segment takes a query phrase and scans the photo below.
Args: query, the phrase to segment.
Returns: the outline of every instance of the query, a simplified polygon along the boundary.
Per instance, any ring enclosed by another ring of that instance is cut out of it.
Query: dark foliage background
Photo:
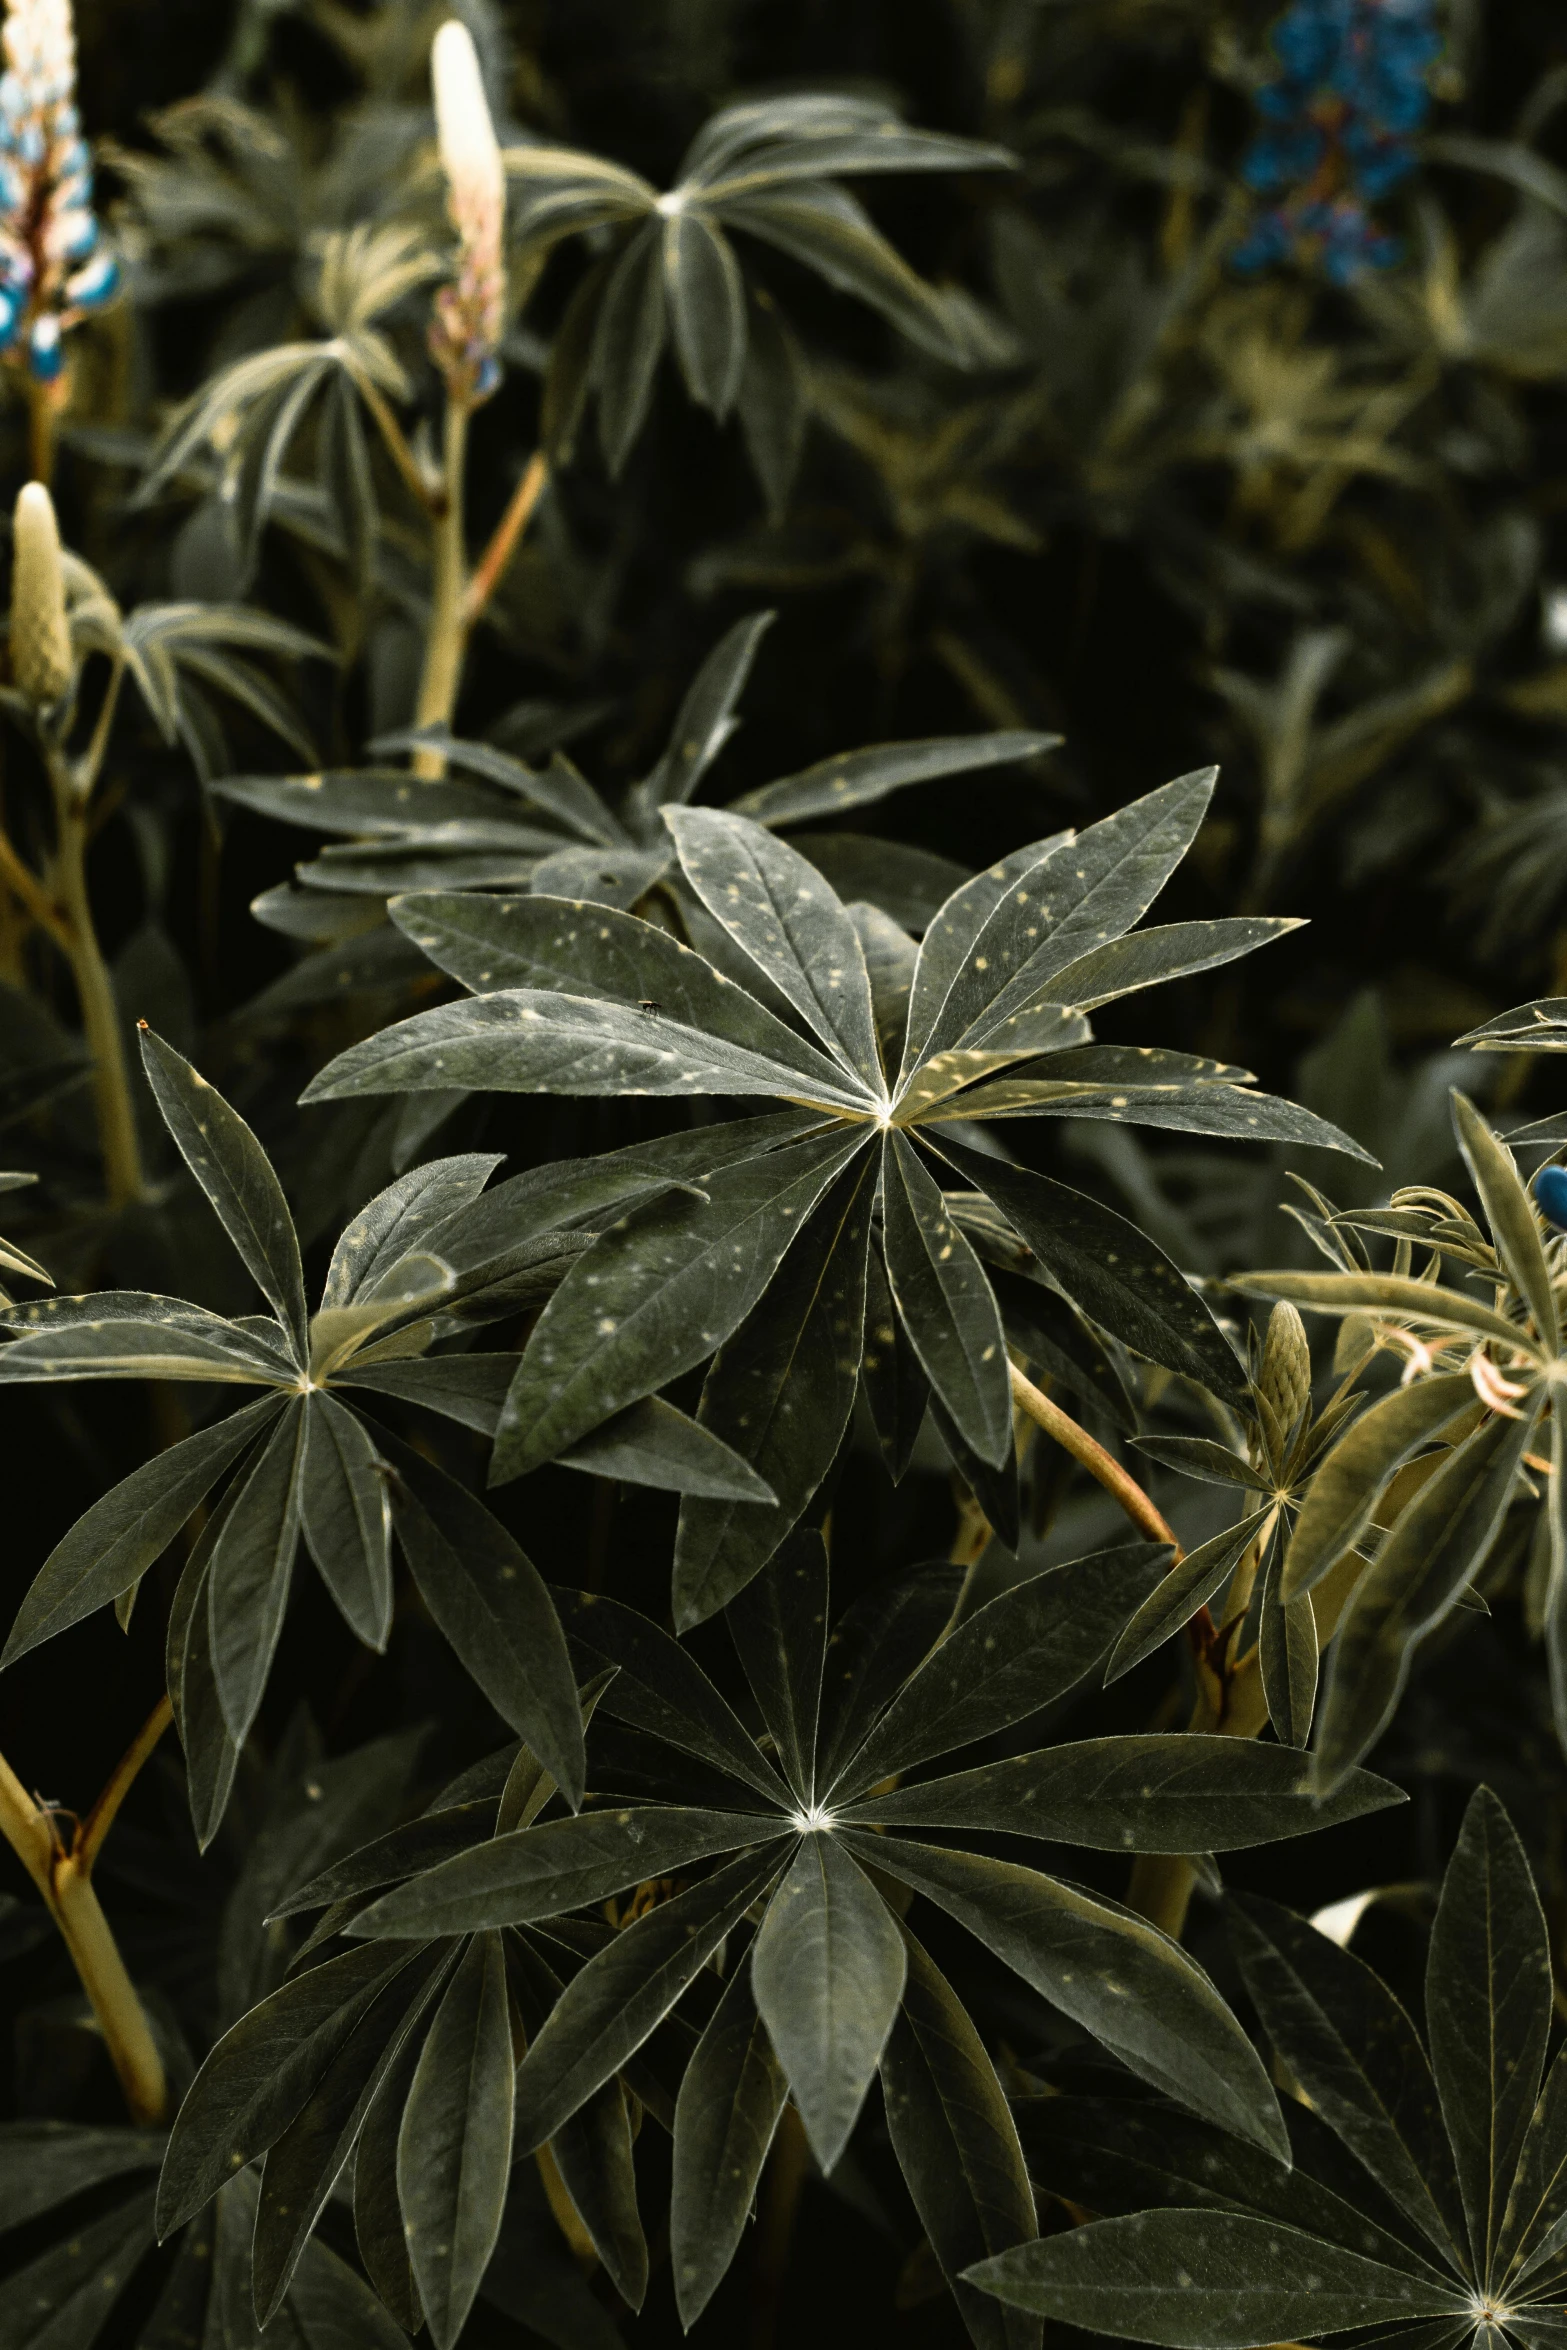
[[[717,784],[721,799],[858,743],[1003,726],[1059,731],[1066,747],[1018,768],[905,792],[875,828],[974,867],[1061,824],[1085,824],[1191,767],[1221,765],[1215,809],[1160,918],[1266,911],[1310,917],[1261,963],[1168,986],[1140,1016],[1136,1039],[1237,1062],[1351,1130],[1387,1173],[1085,1125],[1032,1130],[1018,1153],[1132,1213],[1193,1271],[1305,1260],[1278,1208],[1289,1164],[1366,1204],[1393,1181],[1460,1182],[1443,1093],[1455,1075],[1509,1116],[1554,1108],[1553,1063],[1520,1055],[1463,1063],[1450,1040],[1507,1004],[1567,990],[1567,23],[1547,0],[1454,0],[1426,157],[1386,211],[1406,248],[1399,267],[1338,289],[1298,267],[1243,279],[1225,258],[1247,204],[1236,178],[1270,8],[1215,0],[504,0],[487,12],[516,123],[667,181],[702,120],[736,94],[834,86],[891,98],[912,122],[1010,146],[1019,172],[885,179],[865,194],[878,223],[924,274],[985,304],[994,361],[964,373],[918,355],[876,316],[770,252],[758,264],[810,353],[812,421],[787,507],[769,518],[735,426],[716,428],[664,369],[648,427],[616,481],[586,432],[475,641],[460,731],[516,740],[542,702],[583,716],[571,755],[608,784],[645,773],[702,658],[733,620],[776,607]],[[139,505],[130,496],[157,429],[216,365],[298,330],[300,262],[312,230],[349,202],[326,173],[356,109],[425,107],[419,8],[80,0],[81,98],[135,300],[89,327],[55,483],[64,531],[120,599],[239,596],[343,645],[328,569],[296,533],[272,529],[247,575],[191,474]],[[295,951],[247,910],[319,843],[203,795],[186,758],[127,717],[90,880],[125,1004],[189,1052],[274,1148],[316,1256],[387,1170],[356,1104],[296,1111],[299,1086],[333,1052],[404,1006],[352,996],[279,1021],[249,1009]],[[1518,1601],[1522,1533],[1486,1569],[1491,1615],[1458,1617],[1424,1655],[1378,1764],[1410,1790],[1406,1809],[1227,1862],[1226,1878],[1307,1911],[1368,1886],[1395,1887],[1356,1941],[1397,1982],[1415,1980],[1429,1899],[1471,1787],[1487,1778],[1525,1833],[1554,1931],[1567,1916],[1567,1784]],[[792,2240],[738,2264],[698,2339],[960,2341],[874,2115],[852,2176],[808,2183]],[[331,1753],[421,1723],[432,1785],[494,1745],[498,1727],[411,1604],[380,1662],[355,1646],[313,1579],[296,1597],[261,1726],[267,1749],[306,1707]],[[0,1682],[0,1742],[32,1787],[70,1807],[101,1783],[156,1693],[171,1567],[122,1633],[105,1612]],[[70,1098],[8,1136],[45,1185],[7,1229],[59,1270],[244,1308],[207,1207],[165,1167],[160,1201],[105,1234],[86,1222],[82,1114]],[[7,1587],[15,1596],[87,1501],[170,1433],[163,1391],[121,1388],[8,1395]],[[490,1497],[545,1574],[662,1610],[675,1498],[547,1469]],[[145,1773],[105,1860],[105,1897],[142,1964],[174,1985],[198,1976],[226,1862],[195,1862],[173,1762]],[[169,107],[213,88],[270,123],[283,159],[267,198],[245,187],[230,226],[175,234],[149,172],[168,153]],[[836,1597],[946,1548],[957,1520],[949,1470],[934,1451],[896,1492],[860,1443],[831,1493]],[[114,2118],[114,2084],[53,2015],[64,1981],[47,1942],[5,1962],[0,2107]],[[388,598],[347,660],[286,671],[325,761],[410,718],[415,654],[407,614]],[[541,364],[584,258],[554,257],[514,336],[504,390],[478,417],[468,492],[475,539],[489,530],[537,436]],[[503,1150],[519,1166],[642,1138],[679,1123],[670,1106],[474,1097],[443,1131],[442,1148]],[[956,1933],[935,1954],[986,1997],[1019,2064],[1049,2043],[1044,2012]],[[1107,1504],[1042,1468],[1033,1564],[1116,1538]],[[1073,1735],[1174,1724],[1168,1655],[1072,1710]],[[13,1075],[49,1052],[49,1036],[8,991],[0,1047]],[[289,754],[241,710],[229,723],[233,768],[285,772]],[[1232,1962],[1201,1895],[1189,1939],[1228,1989]],[[25,417],[0,410],[0,472],[23,479]],[[679,2338],[659,2276],[636,2339]],[[477,1478],[481,1445],[447,1428],[441,1457]],[[1051,1854],[1113,1894],[1117,1862]],[[26,805],[28,754],[12,739],[7,805]],[[1155,1471],[1152,1490],[1176,1513],[1196,1490]],[[471,2338],[519,2338],[489,2309]]]

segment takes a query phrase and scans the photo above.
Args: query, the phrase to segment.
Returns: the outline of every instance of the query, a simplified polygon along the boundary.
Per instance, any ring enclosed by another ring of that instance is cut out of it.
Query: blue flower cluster
[[[1431,103],[1430,72],[1442,49],[1433,0],[1292,0],[1270,35],[1277,70],[1255,95],[1263,124],[1241,163],[1241,176],[1259,195],[1276,199],[1258,218],[1232,257],[1237,267],[1254,272],[1293,258],[1313,263],[1331,283],[1346,285],[1367,270],[1387,267],[1399,257],[1399,242],[1380,228],[1369,208],[1415,168],[1414,136],[1424,124]]]
[[[12,0],[4,31],[5,70],[0,76],[0,353],[18,353],[38,381],[52,384],[62,372],[64,334],[80,315],[107,302],[118,288],[119,270],[113,255],[103,245],[93,207],[92,169],[75,102],[75,55],[68,0]]]

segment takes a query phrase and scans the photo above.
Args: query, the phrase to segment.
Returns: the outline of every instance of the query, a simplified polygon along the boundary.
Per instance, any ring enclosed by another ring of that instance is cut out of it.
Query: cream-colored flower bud
[[[440,153],[449,188],[453,222],[465,244],[478,248],[475,257],[483,262],[498,256],[505,201],[505,174],[474,44],[465,24],[450,18],[438,28],[431,49],[432,84]]]
[[[15,508],[10,647],[13,679],[22,693],[39,708],[60,702],[71,684],[73,664],[59,532],[52,498],[42,483],[30,482],[20,491]]]

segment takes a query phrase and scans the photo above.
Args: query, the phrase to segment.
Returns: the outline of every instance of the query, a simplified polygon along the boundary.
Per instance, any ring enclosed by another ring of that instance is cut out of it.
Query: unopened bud
[[[504,168],[489,109],[476,50],[467,26],[450,18],[437,31],[431,49],[432,82],[440,155],[448,183],[453,221],[464,240],[498,242],[505,202]]]
[[[72,682],[73,664],[59,532],[52,499],[43,484],[31,481],[20,491],[15,510],[10,642],[12,675],[20,691],[38,707],[51,707],[63,698]]]

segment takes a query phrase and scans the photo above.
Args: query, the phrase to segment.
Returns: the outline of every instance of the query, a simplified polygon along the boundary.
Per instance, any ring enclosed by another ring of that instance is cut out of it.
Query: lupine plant
[[[0,1397],[11,1442],[0,1740],[0,2350],[526,2350],[887,2340],[1007,2350],[1071,2341],[1553,2350],[1567,2329],[1559,1950],[1567,1899],[1567,1123],[1536,1070],[1567,1045],[1559,907],[1567,593],[1557,462],[1567,368],[1567,176],[1559,41],[1517,12],[1383,0],[771,10],[571,0],[239,0],[183,33],[182,0],[6,0],[0,45],[0,458],[10,530],[0,783]]]

